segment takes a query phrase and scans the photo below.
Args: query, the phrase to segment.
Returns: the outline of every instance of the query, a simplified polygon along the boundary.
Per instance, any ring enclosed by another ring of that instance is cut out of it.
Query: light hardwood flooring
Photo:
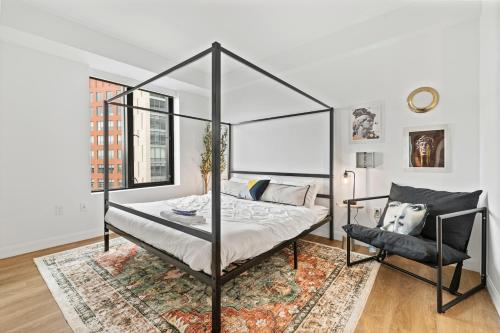
[[[386,267],[381,266],[377,278],[357,327],[356,332],[500,332],[500,318],[486,290],[482,291],[450,309],[444,314],[436,314],[435,309],[435,288],[420,281]],[[33,262],[33,258],[89,244],[101,240],[96,238],[0,260],[0,333],[21,332],[54,333],[71,331]],[[426,277],[433,278],[433,270],[429,268],[398,257],[391,257],[389,260]],[[462,279],[462,289],[475,284],[479,281],[479,274],[465,270]],[[339,242],[312,235],[307,237],[310,240],[341,247]],[[451,278],[452,270],[446,270],[446,283]],[[366,248],[360,247],[356,251],[366,252]],[[449,299],[445,293],[445,300]]]

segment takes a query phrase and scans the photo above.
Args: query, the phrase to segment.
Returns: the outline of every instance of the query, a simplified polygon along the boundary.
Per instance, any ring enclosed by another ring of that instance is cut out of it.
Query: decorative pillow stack
[[[255,179],[248,180],[233,177],[228,181],[221,182],[221,193],[233,196],[237,198],[256,201],[258,200],[275,203],[297,206],[304,206],[310,208],[314,207],[319,188],[316,184],[299,185],[283,184],[279,184],[269,179],[263,179],[259,180]]]
[[[392,201],[387,204],[385,215],[383,219],[381,229],[387,231],[415,236],[420,234],[424,226],[428,213],[428,209],[427,205],[423,204],[402,203],[398,201]]]

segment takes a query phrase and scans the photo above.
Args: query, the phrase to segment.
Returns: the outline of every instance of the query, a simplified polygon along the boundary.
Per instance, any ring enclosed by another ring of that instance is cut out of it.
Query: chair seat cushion
[[[433,240],[381,230],[378,228],[369,228],[364,226],[353,224],[342,226],[346,233],[352,238],[371,245],[375,247],[406,258],[430,265],[437,265],[437,253],[436,242]],[[468,255],[453,248],[443,243],[443,265],[447,265],[465,260],[470,258]]]

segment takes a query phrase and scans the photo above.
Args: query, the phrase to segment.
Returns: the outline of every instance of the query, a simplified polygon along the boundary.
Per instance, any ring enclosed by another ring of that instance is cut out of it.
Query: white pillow
[[[290,205],[297,206],[304,206],[306,201],[307,194],[310,189],[310,185],[302,186],[279,184],[270,183],[267,187],[260,199],[262,201],[271,202]]]
[[[305,205],[307,208],[311,208],[311,209],[315,207],[315,201],[319,191],[319,185],[315,183],[311,183],[310,186],[309,191],[307,192]]]
[[[291,181],[281,180],[276,182],[276,183],[280,184],[296,186],[310,186],[310,187],[307,193],[305,202],[304,206],[308,208],[314,208],[316,199],[320,189],[320,185],[319,184],[314,182],[313,183],[307,182],[311,180],[304,180],[303,182],[297,181]],[[273,183],[273,180],[271,180],[271,183]]]
[[[226,180],[222,181],[221,184],[221,193],[229,195],[236,197],[239,197],[241,192],[242,192],[247,188],[246,186],[246,182],[244,183],[233,181],[233,179],[229,180],[231,181]]]
[[[425,222],[429,210],[425,204],[402,203],[397,201],[388,202],[387,208],[383,222],[383,224],[380,228],[384,230],[401,234],[414,235],[420,234]]]

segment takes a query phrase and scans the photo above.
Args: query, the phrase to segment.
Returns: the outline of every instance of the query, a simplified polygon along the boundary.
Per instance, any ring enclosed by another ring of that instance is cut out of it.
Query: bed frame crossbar
[[[168,263],[177,267],[210,286],[212,290],[212,332],[221,332],[221,299],[222,285],[289,245],[293,244],[294,260],[294,268],[298,268],[297,239],[309,233],[324,224],[329,222],[330,239],[333,239],[333,152],[334,108],[281,79],[221,46],[218,42],[214,42],[211,47],[133,87],[109,99],[104,101],[104,217],[111,206],[115,208],[202,239],[211,243],[212,274],[208,275],[202,272],[193,270],[186,264],[177,258],[111,225],[104,220],[104,250],[109,251],[109,234],[110,230],[126,238],[159,257]],[[109,105],[152,112],[161,113],[183,118],[208,122],[212,123],[212,219],[211,232],[205,231],[180,224],[113,202],[109,200]],[[221,125],[228,125],[229,143],[228,169],[230,173],[319,178],[329,179],[329,194],[319,194],[318,197],[329,199],[329,212],[327,217],[295,237],[281,243],[270,250],[247,261],[224,274],[221,274],[221,239],[220,184],[221,180],[220,169],[220,141]],[[234,171],[232,165],[232,127],[252,123],[294,117],[311,115],[321,113],[329,113],[329,174],[241,171]],[[232,124],[228,122],[221,121],[221,57],[222,53],[324,107],[324,109],[272,117],[262,118]],[[212,80],[211,95],[212,111],[209,119],[120,103],[115,101],[146,85],[204,57],[212,54],[211,69]]]
[[[207,241],[212,241],[212,234],[206,231],[195,228],[185,225],[173,222],[160,217],[149,214],[132,208],[127,206],[122,205],[109,201],[108,202],[109,206],[114,207],[118,209],[154,222],[171,228],[193,236],[199,238],[203,239]]]

